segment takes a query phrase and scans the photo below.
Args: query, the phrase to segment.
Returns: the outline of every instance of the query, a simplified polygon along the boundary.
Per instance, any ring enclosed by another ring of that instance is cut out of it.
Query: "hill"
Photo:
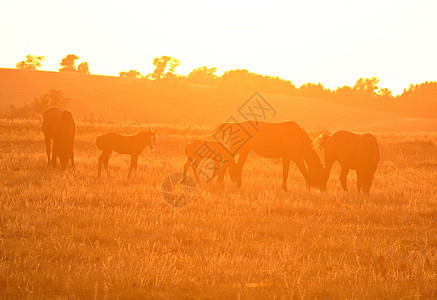
[[[57,89],[63,91],[65,95],[72,99],[70,108],[78,119],[128,120],[159,123],[172,123],[213,125],[227,120],[231,117],[237,120],[244,120],[237,110],[250,98],[254,91],[235,90],[170,81],[156,81],[83,74],[39,71],[28,71],[12,69],[0,69],[0,111],[5,111],[11,104],[17,107],[29,103],[36,97],[47,92],[51,89]],[[273,122],[293,119],[307,129],[320,130],[328,130],[347,129],[359,131],[437,131],[437,119],[408,119],[399,114],[391,112],[382,112],[350,107],[310,98],[294,97],[271,94],[262,94],[263,98],[278,112],[274,117],[267,115],[265,120]]]

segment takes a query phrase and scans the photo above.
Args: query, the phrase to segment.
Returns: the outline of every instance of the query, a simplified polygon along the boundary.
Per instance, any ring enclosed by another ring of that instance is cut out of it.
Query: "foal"
[[[124,136],[113,132],[109,132],[96,138],[96,145],[98,149],[102,151],[98,161],[98,176],[101,176],[101,167],[104,166],[108,172],[108,162],[112,151],[122,154],[131,154],[131,161],[129,175],[130,175],[132,171],[137,169],[137,161],[139,156],[147,145],[149,145],[151,151],[153,149],[156,138],[156,131],[149,131],[140,133],[135,135]]]
[[[184,166],[183,176],[181,183],[185,182],[186,175],[190,166],[191,166],[197,183],[200,184],[200,182],[197,171],[198,165],[203,159],[209,159],[213,161],[214,167],[214,172],[212,177],[207,180],[208,183],[218,175],[218,183],[222,183],[226,172],[229,167],[230,177],[231,175],[231,180],[235,182],[235,170],[236,166],[235,161],[232,155],[223,144],[217,141],[195,140],[186,145],[185,150],[187,160]]]

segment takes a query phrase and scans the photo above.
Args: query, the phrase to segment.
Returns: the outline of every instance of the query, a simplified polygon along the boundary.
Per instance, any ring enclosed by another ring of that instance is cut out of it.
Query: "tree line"
[[[57,71],[64,72],[75,72],[85,74],[90,74],[88,62],[82,62],[76,67],[76,61],[81,58],[74,54],[69,54],[61,60],[60,67]],[[16,69],[29,70],[39,70],[42,66],[42,62],[45,61],[45,56],[41,56],[27,55],[25,60],[21,61],[16,64]]]
[[[203,85],[224,88],[246,90],[256,90],[260,92],[307,98],[313,98],[344,105],[378,110],[407,111],[408,115],[415,116],[437,118],[437,82],[433,81],[416,84],[412,84],[399,95],[394,96],[389,89],[378,87],[379,79],[375,77],[358,79],[353,86],[343,86],[333,90],[325,87],[320,83],[306,83],[297,88],[291,81],[282,79],[277,76],[270,76],[253,73],[245,69],[229,70],[220,76],[216,75],[217,68],[213,67],[209,68],[205,66],[196,68],[187,75],[176,74],[176,68],[182,63],[178,59],[168,56],[161,56],[153,59],[152,63],[155,67],[153,72],[145,75],[134,69],[119,72],[119,77],[126,78],[143,79],[170,82],[178,82]],[[76,67],[75,63],[80,58],[74,54],[70,54],[61,60],[59,72],[74,72],[86,74],[90,74],[88,62],[82,62]],[[23,69],[37,70],[41,68],[41,63],[45,58],[41,56],[28,55],[25,60],[17,63],[16,68]]]
[[[133,70],[119,73],[120,77],[130,78],[175,81],[233,89],[249,90],[298,97],[318,99],[344,105],[377,110],[388,110],[405,113],[411,116],[437,118],[437,81],[429,81],[419,84],[412,84],[399,95],[394,96],[388,88],[382,88],[378,86],[379,81],[378,77],[364,78],[359,78],[353,86],[343,86],[333,90],[325,87],[320,83],[305,83],[297,88],[291,81],[282,79],[277,76],[270,76],[253,73],[245,69],[229,70],[220,76],[216,75],[217,68],[213,67],[209,68],[205,66],[194,69],[186,76],[180,75],[175,72],[176,67],[180,65],[180,61],[169,56],[162,56],[154,59],[153,64],[155,68],[154,72],[143,76],[140,72]]]

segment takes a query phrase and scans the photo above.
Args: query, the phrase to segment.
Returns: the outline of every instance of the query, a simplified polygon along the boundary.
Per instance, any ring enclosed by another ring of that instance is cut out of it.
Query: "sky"
[[[353,86],[358,78],[375,76],[380,79],[379,87],[387,87],[397,95],[411,84],[437,80],[437,1],[420,0],[410,1],[372,1],[311,0],[265,1],[193,1],[143,1],[138,0],[110,1],[83,0],[69,1],[1,0],[0,5],[0,68],[12,68],[28,54],[45,56],[42,70],[57,71],[62,58],[69,54],[75,54],[81,58],[77,63],[88,61],[91,74],[118,76],[119,72],[134,69],[145,75],[153,71],[152,59],[158,56],[167,55],[180,59],[181,64],[177,69],[178,74],[188,74],[192,69],[203,66],[216,67],[218,76],[228,69],[243,69],[265,75],[277,76],[292,81],[297,87],[306,82],[319,83],[331,89],[346,85]]]

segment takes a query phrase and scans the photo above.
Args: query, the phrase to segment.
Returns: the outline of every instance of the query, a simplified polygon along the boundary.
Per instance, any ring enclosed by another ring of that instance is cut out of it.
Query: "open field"
[[[349,175],[349,194],[340,190],[339,167],[335,165],[326,193],[306,190],[304,180],[293,164],[290,171],[289,192],[281,192],[282,167],[280,161],[261,158],[254,154],[250,156],[243,172],[243,187],[239,189],[232,185],[227,176],[223,188],[214,184],[199,187],[193,200],[184,207],[174,208],[164,202],[161,195],[161,185],[166,176],[182,169],[184,161],[183,148],[193,138],[209,136],[211,127],[130,123],[94,123],[78,122],[75,147],[76,169],[64,172],[47,169],[40,121],[0,120],[0,298],[28,296],[32,298],[55,297],[104,298],[126,297],[165,298],[173,297],[196,298],[281,297],[326,298],[437,298],[437,134],[387,133],[378,135],[382,157],[370,196],[356,195],[354,172]],[[145,150],[139,161],[139,170],[131,179],[127,178],[129,157],[115,154],[110,158],[110,176],[97,178],[97,160],[99,152],[94,145],[95,137],[109,130],[129,133],[150,127],[160,132],[155,151]]]

